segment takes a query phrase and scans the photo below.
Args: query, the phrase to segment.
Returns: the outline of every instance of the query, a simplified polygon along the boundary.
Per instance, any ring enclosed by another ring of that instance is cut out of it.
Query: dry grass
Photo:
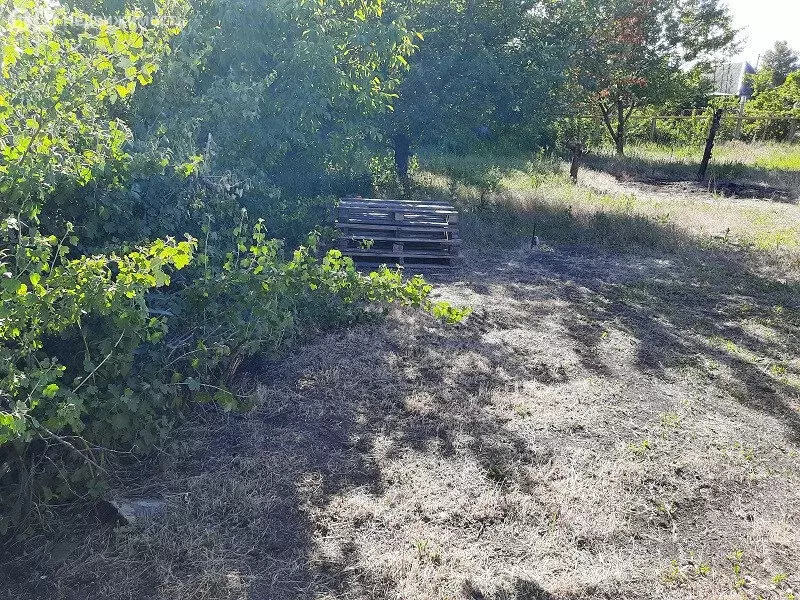
[[[763,188],[774,188],[766,191],[767,196],[775,190],[787,191],[795,200],[800,194],[800,146],[783,144],[729,142],[715,147],[709,168],[706,185],[712,188],[719,186],[724,190],[726,182],[748,183]],[[589,164],[620,175],[638,179],[649,178],[673,180],[694,180],[704,148],[694,146],[675,148],[652,145],[630,146],[623,159],[616,157],[610,149],[597,150],[589,158]]]
[[[697,183],[692,180],[698,163],[692,155],[673,156],[668,149],[630,148],[631,157],[622,159],[602,153],[587,159],[588,167],[581,171],[579,186],[570,185],[559,162],[543,159],[472,157],[430,157],[430,168],[418,177],[423,195],[450,195],[464,210],[473,213],[463,229],[477,246],[504,247],[526,244],[534,233],[553,243],[590,244],[625,252],[646,250],[679,251],[698,248],[730,254],[740,254],[753,272],[769,271],[776,279],[798,281],[800,274],[800,154],[793,146],[766,145],[751,147],[736,143],[719,146],[711,182]],[[763,170],[756,163],[794,158],[798,160],[796,171]],[[496,190],[489,203],[481,190],[482,182]],[[723,171],[735,179],[722,178]]]
[[[750,253],[708,242],[701,228],[658,222],[639,209],[651,200],[633,198],[634,209],[612,206],[594,189],[559,186],[552,172],[535,184],[491,196],[494,210],[466,211],[468,269],[436,278],[440,296],[475,308],[467,323],[449,329],[422,315],[396,311],[384,322],[322,337],[283,360],[253,369],[259,404],[248,416],[198,412],[171,448],[116,490],[121,494],[164,497],[170,508],[164,517],[117,529],[97,524],[89,512],[36,539],[18,541],[1,573],[8,598],[99,599],[418,599],[511,600],[601,598],[790,598],[800,586],[800,316],[798,285],[755,270]],[[479,240],[519,245],[535,220],[546,243],[537,249],[479,247]],[[740,210],[736,200],[711,199],[723,209]],[[470,190],[463,188],[464,206],[471,207]]]
[[[796,187],[800,177],[800,145],[792,145],[773,143],[755,143],[729,142],[716,146],[710,172],[718,178],[734,175],[766,178],[774,184],[780,185],[781,181],[789,182],[788,187]],[[655,145],[631,146],[628,152],[629,158],[667,165],[685,165],[692,176],[702,156],[703,147],[692,147],[670,148]],[[605,156],[611,156],[607,151]]]

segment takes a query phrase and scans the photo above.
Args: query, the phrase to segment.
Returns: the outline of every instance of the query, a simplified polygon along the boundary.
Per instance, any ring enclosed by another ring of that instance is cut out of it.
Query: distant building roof
[[[746,61],[744,62],[725,63],[717,65],[713,77],[714,90],[712,95],[750,97],[753,92],[752,87],[745,79],[747,74],[756,74],[755,69]]]

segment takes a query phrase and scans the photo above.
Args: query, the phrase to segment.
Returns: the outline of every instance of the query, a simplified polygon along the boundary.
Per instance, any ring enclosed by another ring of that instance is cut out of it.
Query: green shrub
[[[466,312],[429,299],[431,288],[421,277],[404,280],[400,273],[383,268],[364,276],[336,250],[320,257],[318,233],[286,258],[283,242],[268,237],[283,234],[293,245],[310,221],[319,222],[327,199],[283,195],[266,174],[248,164],[240,172],[214,170],[212,136],[201,153],[191,143],[177,149],[161,132],[143,140],[134,140],[132,128],[120,117],[130,111],[130,94],[150,82],[176,31],[155,18],[149,30],[136,21],[140,13],[124,13],[116,25],[88,20],[87,29],[70,24],[83,13],[39,5],[31,0],[14,0],[0,6],[0,535],[24,526],[32,505],[102,491],[110,448],[141,454],[165,440],[189,401],[213,402],[225,410],[246,408],[250,400],[240,394],[233,377],[246,359],[258,353],[272,353],[326,328],[352,323],[390,303],[419,307],[450,323],[462,319]],[[244,203],[271,220],[269,232],[263,219],[249,226]],[[167,234],[188,231],[181,242]],[[353,174],[340,168],[343,182]]]
[[[327,328],[356,322],[373,308],[393,303],[421,308],[451,323],[462,319],[466,312],[428,299],[432,288],[420,276],[404,281],[400,272],[382,268],[368,275],[359,274],[352,261],[334,249],[318,260],[318,235],[313,235],[287,259],[282,258],[282,242],[267,239],[262,220],[250,228],[243,222],[217,245],[209,227],[195,257],[196,241],[160,241],[125,253],[70,259],[68,241],[44,236],[12,219],[5,220],[3,243],[12,250],[0,254],[3,282],[0,291],[0,340],[0,481],[11,489],[0,504],[0,532],[23,521],[26,502],[71,496],[74,486],[97,479],[102,446],[145,452],[166,437],[186,400],[214,402],[226,410],[247,407],[249,399],[236,393],[233,376],[244,361],[256,353],[273,353],[300,339]],[[57,470],[30,473],[44,454]],[[146,292],[159,288],[163,291],[149,303]],[[169,271],[185,269],[187,277],[174,277]]]

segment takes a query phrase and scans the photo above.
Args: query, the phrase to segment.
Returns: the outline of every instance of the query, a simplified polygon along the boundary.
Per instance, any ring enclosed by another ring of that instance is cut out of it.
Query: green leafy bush
[[[140,109],[130,103],[132,92],[151,82],[178,31],[157,18],[142,27],[139,13],[127,11],[113,24],[58,7],[42,7],[32,0],[13,0],[0,6],[0,488],[0,535],[24,525],[31,505],[101,491],[109,448],[144,453],[165,439],[189,401],[212,402],[227,410],[247,407],[249,400],[236,386],[235,375],[248,358],[260,353],[271,354],[327,328],[350,324],[393,303],[421,308],[448,322],[459,321],[466,312],[430,300],[431,287],[420,277],[404,280],[401,273],[384,268],[364,276],[336,250],[320,256],[319,233],[287,256],[278,234],[294,242],[309,221],[319,221],[327,200],[286,197],[265,174],[247,163],[237,170],[217,171],[212,135],[202,150],[170,139],[159,124],[155,134],[137,139],[125,117]],[[367,51],[362,66],[354,56],[344,71],[332,62],[326,71],[338,93],[343,76],[363,110],[372,110],[388,90],[355,85],[383,65],[384,56],[408,45],[400,39],[376,54]],[[335,22],[339,39],[355,34],[362,26],[342,19],[339,11],[369,9],[369,19],[379,19],[379,2],[303,3],[277,10],[280,15],[305,15],[310,21]],[[249,199],[255,212],[270,218],[270,230],[262,219],[249,226],[245,205]],[[187,232],[177,241],[172,232]],[[158,16],[166,6],[156,2]]]
[[[0,458],[7,478],[16,479],[16,493],[6,496],[13,514],[24,514],[19,499],[46,499],[72,493],[63,473],[74,475],[75,464],[96,466],[99,447],[126,447],[142,453],[166,436],[186,399],[216,403],[228,411],[248,405],[248,397],[237,395],[232,378],[244,360],[258,353],[272,353],[319,330],[360,320],[371,307],[393,303],[421,308],[450,323],[464,318],[466,311],[429,300],[431,288],[420,276],[405,281],[400,272],[383,268],[364,276],[358,272],[352,261],[334,249],[318,260],[316,234],[284,261],[281,241],[267,239],[261,220],[249,231],[244,223],[232,231],[232,243],[210,245],[211,231],[195,257],[196,241],[160,241],[124,254],[69,259],[66,242],[22,229],[16,221],[6,220],[4,241],[16,250],[14,256],[0,255],[3,276],[0,324]],[[52,477],[27,477],[23,486],[19,467],[32,468],[22,460],[38,442],[53,464],[62,460],[60,491],[54,491]],[[189,277],[174,280],[170,270],[190,269]],[[165,291],[148,304],[146,292],[160,288]],[[11,516],[0,517],[0,529],[12,524]],[[90,479],[99,473],[91,468],[84,474]],[[73,455],[65,459],[60,455],[65,448]]]
[[[231,241],[218,247],[206,241],[197,259],[202,275],[167,301],[166,308],[175,317],[170,320],[172,329],[181,333],[170,345],[171,351],[170,363],[177,366],[169,378],[179,380],[188,375],[196,382],[207,382],[211,389],[221,392],[227,406],[234,400],[225,391],[242,362],[256,353],[274,353],[285,346],[314,333],[334,326],[352,324],[365,316],[371,307],[383,307],[389,303],[421,308],[450,323],[460,321],[467,313],[446,303],[434,303],[429,298],[432,288],[420,276],[405,280],[400,272],[383,267],[367,275],[358,272],[352,260],[334,249],[318,259],[319,234],[310,235],[306,244],[293,251],[288,259],[283,258],[283,243],[266,237],[264,221],[260,219],[250,228],[246,225],[244,211],[242,223],[232,231]]]
[[[107,378],[112,365],[105,365],[110,357],[126,356],[129,363],[134,349],[143,342],[157,340],[162,334],[160,320],[149,317],[143,295],[147,290],[168,285],[170,281],[168,270],[184,268],[191,260],[195,242],[157,241],[150,245],[121,255],[112,254],[70,259],[68,245],[52,236],[45,237],[34,228],[26,228],[13,218],[4,221],[0,239],[14,252],[0,251],[0,268],[2,272],[0,320],[0,390],[12,411],[0,413],[0,444],[14,440],[30,441],[34,434],[71,427],[76,434],[82,432],[81,417],[90,407],[85,404],[86,394],[78,394],[85,385],[95,388],[99,369]],[[81,356],[80,366],[86,374],[77,375],[70,381],[68,376],[79,370],[75,356]],[[115,364],[117,372],[128,370],[130,365]],[[82,349],[76,353],[73,345],[81,340]],[[70,357],[61,361],[55,354],[65,353]]]

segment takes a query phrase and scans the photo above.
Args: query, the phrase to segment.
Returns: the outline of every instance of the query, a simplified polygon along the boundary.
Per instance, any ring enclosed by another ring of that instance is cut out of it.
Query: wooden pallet
[[[404,266],[451,268],[459,265],[461,240],[458,235],[458,211],[451,205],[444,202],[351,198],[342,198],[336,210],[335,225],[338,232],[338,246],[342,253],[353,258],[357,263],[384,264],[396,264]]]

